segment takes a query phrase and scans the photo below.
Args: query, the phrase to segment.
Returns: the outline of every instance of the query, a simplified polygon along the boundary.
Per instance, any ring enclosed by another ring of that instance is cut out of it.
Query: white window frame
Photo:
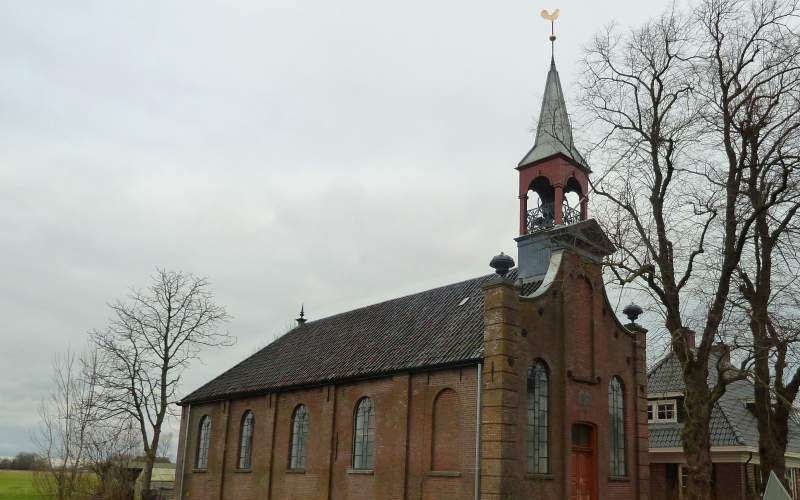
[[[663,399],[661,400],[648,400],[648,413],[650,413],[650,409],[652,406],[652,418],[648,418],[648,423],[673,423],[677,422],[678,406],[677,399]],[[658,405],[672,404],[673,409],[671,418],[659,418]]]

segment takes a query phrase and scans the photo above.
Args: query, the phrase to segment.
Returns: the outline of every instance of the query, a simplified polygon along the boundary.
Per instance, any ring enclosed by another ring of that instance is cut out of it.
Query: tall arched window
[[[248,410],[243,414],[240,432],[238,468],[246,470],[251,468],[252,447],[254,423],[254,417],[252,411]]]
[[[354,421],[353,436],[353,446],[352,465],[354,469],[373,469],[374,465],[374,432],[375,420],[374,407],[372,401],[368,398],[363,398],[358,403]]]
[[[437,395],[433,407],[432,446],[432,459],[431,470],[436,471],[460,471],[459,455],[459,435],[460,431],[458,405],[458,395],[451,389],[444,389]]]
[[[289,469],[300,470],[305,468],[306,445],[308,430],[308,413],[305,405],[300,405],[295,408],[292,418],[291,443],[289,462],[290,462]]]
[[[615,476],[626,476],[625,451],[625,431],[624,427],[625,423],[624,412],[624,390],[621,382],[619,378],[615,376],[610,382],[608,392],[608,397],[610,432],[610,475]]]
[[[528,370],[527,385],[527,473],[538,474],[549,474],[549,372],[546,364],[540,360],[536,360]]]
[[[208,463],[208,455],[211,427],[211,419],[208,415],[204,415],[200,420],[197,445],[195,467],[197,469],[203,470],[207,469]]]

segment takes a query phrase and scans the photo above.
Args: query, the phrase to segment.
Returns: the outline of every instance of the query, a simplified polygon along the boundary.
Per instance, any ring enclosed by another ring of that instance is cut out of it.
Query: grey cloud
[[[156,265],[210,276],[219,299],[235,317],[228,327],[240,340],[234,348],[210,352],[185,375],[184,392],[192,389],[280,334],[295,316],[302,301],[313,318],[488,272],[487,261],[500,250],[513,253],[517,211],[515,163],[528,150],[549,57],[546,24],[537,16],[540,6],[525,0],[486,2],[460,0],[388,2],[350,0],[343,2],[271,0],[267,1],[101,2],[4,2],[0,11],[0,313],[4,318],[0,379],[0,456],[31,448],[28,437],[40,399],[45,395],[52,354],[83,343],[86,331],[107,323],[107,302],[124,295],[130,285],[144,286]],[[651,6],[630,1],[580,2],[573,0],[560,4],[558,60],[564,82],[572,81],[580,47],[600,24],[616,18],[624,23],[648,17]]]

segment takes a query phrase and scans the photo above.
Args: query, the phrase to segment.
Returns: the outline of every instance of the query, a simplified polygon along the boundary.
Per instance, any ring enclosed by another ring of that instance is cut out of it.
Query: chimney
[[[690,351],[694,351],[696,348],[696,333],[694,330],[686,329],[686,345]],[[673,343],[672,349],[674,353],[675,350],[675,345]]]

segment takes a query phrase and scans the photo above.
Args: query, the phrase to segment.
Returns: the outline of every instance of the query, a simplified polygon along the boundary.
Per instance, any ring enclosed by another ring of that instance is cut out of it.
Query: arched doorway
[[[596,459],[596,434],[594,426],[586,423],[577,423],[572,425],[571,437],[572,438],[570,480],[571,486],[570,500],[597,500]]]

